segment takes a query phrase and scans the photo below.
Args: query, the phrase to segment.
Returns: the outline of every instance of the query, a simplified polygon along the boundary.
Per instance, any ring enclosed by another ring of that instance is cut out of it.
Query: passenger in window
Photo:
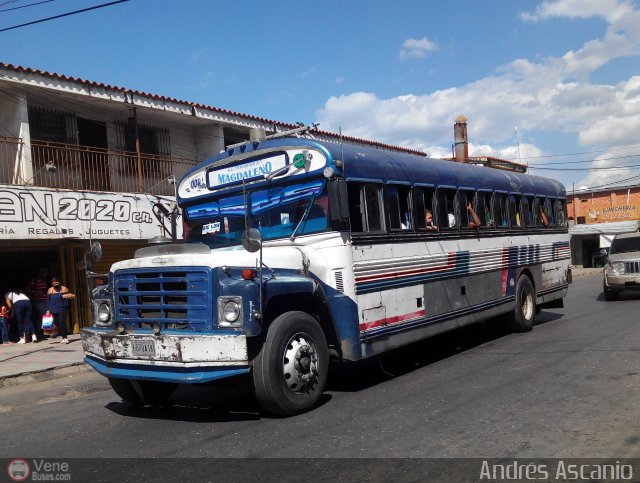
[[[542,205],[540,205],[540,219],[543,226],[548,226],[549,224],[548,218],[547,217],[545,213]]]
[[[476,213],[473,209],[471,201],[467,203],[468,221],[468,227],[473,228],[479,227],[481,224],[480,220]]]
[[[433,219],[433,214],[428,208],[425,212],[425,219],[426,229],[432,231],[437,230],[438,227],[434,224]]]

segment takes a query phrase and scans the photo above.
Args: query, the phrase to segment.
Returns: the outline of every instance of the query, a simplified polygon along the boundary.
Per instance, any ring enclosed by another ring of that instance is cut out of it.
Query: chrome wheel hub
[[[290,339],[285,347],[283,358],[283,375],[286,383],[290,390],[296,393],[300,393],[309,392],[318,380],[318,359],[316,346],[312,338],[308,335],[304,333],[297,333]]]

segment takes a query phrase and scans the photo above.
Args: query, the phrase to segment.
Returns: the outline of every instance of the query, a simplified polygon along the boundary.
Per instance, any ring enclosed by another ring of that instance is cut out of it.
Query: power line
[[[555,162],[536,164],[538,165],[529,164],[528,167],[532,169],[540,166],[561,165],[573,164],[590,163],[601,161],[613,160],[631,158],[639,157],[640,154],[633,154],[635,155],[620,156],[604,158],[583,160],[579,161],[573,161]]]
[[[112,2],[111,2],[87,8],[66,13],[42,19],[18,25],[2,29],[0,29],[0,32],[2,32],[47,21],[68,16],[69,16],[88,11],[102,8],[129,1],[130,0],[117,0]]]
[[[574,156],[588,154],[593,154],[597,153],[614,151],[632,149],[636,148],[640,148],[640,145],[636,145],[634,146],[630,146],[617,148],[613,148],[600,150],[588,151],[575,153],[557,154],[544,155],[536,156],[522,157],[523,160],[530,159],[538,159],[558,157],[569,156]]]
[[[4,9],[0,10],[0,12],[5,12],[9,11],[16,10],[33,6],[42,4],[47,3],[53,2],[55,0],[44,0],[39,2],[33,3],[26,5]]]
[[[555,171],[602,171],[620,169],[627,169],[640,167],[640,165],[636,164],[636,165],[617,166],[605,167],[581,168],[543,168],[533,167],[529,166],[529,169],[533,169]]]

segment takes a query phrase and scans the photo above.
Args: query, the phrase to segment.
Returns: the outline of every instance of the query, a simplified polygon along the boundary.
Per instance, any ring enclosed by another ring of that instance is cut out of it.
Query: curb
[[[20,373],[18,374],[0,377],[0,389],[4,388],[56,379],[79,373],[86,372],[91,370],[90,366],[83,362],[76,362],[65,365],[29,372]]]

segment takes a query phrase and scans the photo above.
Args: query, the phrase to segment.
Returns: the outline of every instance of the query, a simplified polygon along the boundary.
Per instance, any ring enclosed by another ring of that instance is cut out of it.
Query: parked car
[[[640,291],[640,232],[616,235],[609,250],[608,259],[604,269],[604,273],[603,288],[605,300],[609,301],[617,299],[621,291]]]

